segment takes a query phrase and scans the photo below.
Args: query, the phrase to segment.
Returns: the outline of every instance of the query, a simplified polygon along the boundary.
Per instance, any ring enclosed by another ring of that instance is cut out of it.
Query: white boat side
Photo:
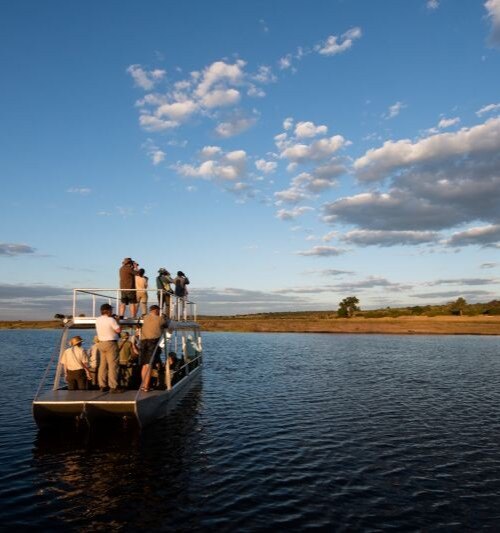
[[[48,427],[66,422],[84,423],[90,426],[111,420],[136,423],[139,427],[143,427],[168,414],[200,378],[203,362],[201,334],[199,325],[196,321],[196,304],[174,295],[168,295],[168,306],[163,307],[162,295],[159,294],[160,304],[171,318],[157,345],[157,350],[163,349],[164,354],[175,351],[180,360],[177,371],[172,374],[169,364],[165,363],[157,372],[157,383],[162,385],[157,389],[145,393],[140,387],[115,394],[99,390],[68,390],[61,380],[62,372],[61,357],[67,346],[70,330],[87,330],[95,328],[96,312],[102,303],[115,303],[120,292],[115,289],[73,289],[73,316],[61,317],[64,325],[59,343],[49,362],[33,402],[33,417],[40,428]],[[143,318],[124,318],[119,321],[122,329],[130,329],[142,324]],[[79,311],[80,307],[78,300],[83,295],[90,303],[91,315]],[[188,354],[187,341],[190,335],[196,348],[195,353]],[[52,374],[53,378],[52,390],[47,390]],[[147,291],[153,293],[156,301],[157,291]]]

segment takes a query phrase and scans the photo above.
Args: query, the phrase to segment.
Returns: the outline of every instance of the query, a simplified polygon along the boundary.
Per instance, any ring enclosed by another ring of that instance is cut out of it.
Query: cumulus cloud
[[[129,73],[133,79],[136,86],[148,91],[153,89],[156,84],[165,77],[166,72],[160,69],[148,70],[143,69],[140,65],[134,64],[136,65],[130,65],[127,69],[127,73]]]
[[[181,175],[188,177],[202,178],[207,180],[216,179],[228,182],[239,182],[246,173],[247,153],[243,150],[237,150],[229,152],[224,152],[216,147],[204,147],[201,152],[201,159],[206,159],[198,165],[184,164],[178,164],[173,168]]]
[[[347,243],[360,245],[362,246],[375,245],[383,247],[388,247],[398,245],[413,245],[427,243],[432,243],[438,241],[438,235],[436,232],[424,231],[397,231],[353,230],[342,236],[341,240]]]
[[[500,0],[487,0],[484,5],[487,11],[487,15],[491,22],[491,30],[490,39],[492,44],[499,45],[500,43]]]
[[[218,124],[215,129],[215,133],[222,138],[227,138],[235,136],[251,128],[257,121],[257,117],[253,116],[242,116],[236,115],[225,121]]]
[[[310,207],[305,206],[301,207],[296,207],[290,210],[280,209],[275,216],[281,220],[288,221],[294,220],[298,217],[307,212],[314,209]]]
[[[345,52],[351,48],[355,40],[359,39],[362,35],[361,28],[355,27],[350,29],[340,36],[330,35],[324,42],[317,44],[314,48],[315,51],[321,55],[328,56],[336,55]]]
[[[367,150],[365,154],[354,162],[354,168],[359,179],[367,181],[382,179],[397,169],[414,165],[428,163],[449,158],[458,158],[481,153],[487,154],[498,151],[500,147],[500,117],[489,120],[482,124],[469,128],[463,128],[457,132],[436,134],[414,142],[408,139],[385,142],[381,148]]]
[[[309,144],[302,143],[278,139],[277,146],[281,150],[280,157],[288,160],[292,162],[303,163],[328,159],[336,152],[346,145],[346,141],[342,135],[336,135],[329,137],[316,140]]]
[[[493,112],[500,111],[500,103],[495,103],[497,104],[490,104],[486,105],[479,109],[476,113],[477,116],[481,116],[485,114]]]
[[[258,170],[264,174],[269,174],[274,173],[277,167],[277,163],[273,161],[267,161],[263,159],[260,159],[255,162],[255,165],[257,169]]]
[[[500,248],[500,224],[491,225],[471,228],[467,230],[453,234],[451,238],[449,239],[448,244],[455,247],[470,245],[477,245],[485,247],[493,247]]]
[[[345,250],[332,246],[323,246],[314,246],[311,250],[301,251],[296,252],[297,255],[305,256],[328,257],[338,256],[346,252]]]
[[[298,139],[315,137],[319,135],[326,135],[328,130],[325,125],[316,126],[313,122],[307,121],[305,122],[299,122],[297,123],[294,131],[295,135]]]
[[[30,246],[24,244],[12,243],[0,243],[0,256],[5,257],[13,257],[23,255],[35,254],[36,249]]]

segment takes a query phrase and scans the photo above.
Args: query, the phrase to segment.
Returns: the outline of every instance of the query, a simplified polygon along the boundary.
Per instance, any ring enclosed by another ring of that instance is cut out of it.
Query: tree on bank
[[[464,311],[465,310],[467,306],[467,302],[466,301],[463,297],[459,297],[456,301],[451,303],[451,310],[452,314],[460,316],[462,316]]]
[[[352,297],[347,297],[342,300],[339,304],[338,312],[337,313],[338,317],[345,317],[349,318],[352,317],[355,311],[361,311],[357,304],[359,303],[359,299],[354,296],[350,296]]]

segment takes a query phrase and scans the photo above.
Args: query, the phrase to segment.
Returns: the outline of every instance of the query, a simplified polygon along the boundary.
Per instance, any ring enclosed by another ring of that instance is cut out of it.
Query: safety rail
[[[74,321],[78,323],[78,318],[87,318],[96,319],[100,314],[100,307],[103,303],[107,303],[111,305],[114,303],[117,311],[121,302],[121,292],[147,293],[147,298],[143,305],[142,310],[140,303],[136,303],[137,311],[136,316],[145,315],[152,303],[158,304],[160,308],[168,318],[178,321],[197,321],[197,307],[196,303],[189,300],[185,297],[176,296],[175,294],[160,290],[154,289],[114,289],[96,288],[74,288],[73,293],[72,315]]]

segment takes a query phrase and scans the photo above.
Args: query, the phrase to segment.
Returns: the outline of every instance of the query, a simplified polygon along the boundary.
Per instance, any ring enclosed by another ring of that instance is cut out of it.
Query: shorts
[[[139,364],[142,366],[148,364],[150,364],[151,358],[159,340],[160,339],[142,339],[141,344]],[[161,360],[160,357],[160,351],[161,350],[157,349],[153,360],[153,364]]]
[[[124,305],[132,304],[136,304],[137,302],[136,292],[134,291],[121,291],[121,303],[126,304]]]

